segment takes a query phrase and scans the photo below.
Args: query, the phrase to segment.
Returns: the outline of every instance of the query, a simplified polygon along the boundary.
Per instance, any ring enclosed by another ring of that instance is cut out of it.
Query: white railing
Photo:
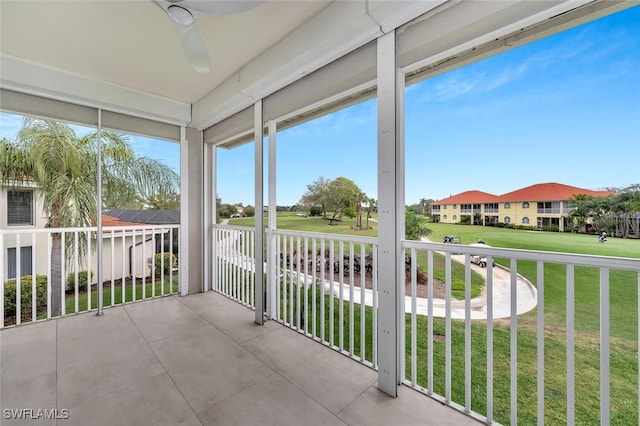
[[[255,233],[254,228],[241,226],[219,225],[213,225],[213,243],[215,248],[213,289],[250,308],[255,310]]]
[[[373,238],[320,233],[274,230],[272,237],[276,241],[275,268],[272,274],[272,280],[278,283],[275,287],[275,311],[271,316],[282,323],[366,365],[377,368],[377,311],[378,307],[377,290],[377,239]]]
[[[406,309],[408,357],[404,383],[484,422],[511,424],[638,424],[638,382],[638,289],[640,285],[640,260],[597,256],[490,248],[405,241],[402,247],[409,252],[411,269],[409,273]],[[616,340],[626,337],[629,353],[610,358],[611,317],[616,317]],[[627,294],[630,334],[620,327],[620,312],[612,311],[610,293],[620,305],[620,298]],[[479,273],[485,281],[486,292],[475,298],[471,294],[472,273]],[[426,293],[419,297],[420,269],[426,272]],[[436,283],[433,278],[442,273],[443,294],[435,298]],[[472,265],[473,256],[486,259],[486,270]],[[462,282],[461,296],[454,300],[451,288]],[[611,410],[611,395],[616,395],[618,410]],[[455,277],[455,264],[460,262],[462,268]],[[588,300],[597,300],[594,313]],[[624,415],[620,414],[620,405],[628,405]],[[620,366],[621,359],[630,361],[631,365]],[[545,303],[553,306],[547,312]]]
[[[403,241],[406,274],[401,286],[406,289],[402,357],[403,383],[483,422],[501,424],[637,424],[640,392],[638,370],[640,259],[633,259],[410,241]],[[377,238],[278,230],[272,230],[264,243],[270,252],[264,267],[266,274],[266,312],[277,321],[370,367],[377,368],[377,288]],[[252,308],[254,285],[253,228],[218,225],[214,227],[217,251],[214,289]],[[610,348],[626,347],[624,354]],[[620,310],[621,296],[627,306]],[[239,237],[249,244],[239,245]]]
[[[97,237],[97,227],[80,228],[0,230],[0,283],[3,302],[0,306],[0,328],[98,309],[98,260],[96,255]],[[101,260],[102,270],[103,306],[110,306],[178,293],[179,289],[177,257],[170,252],[178,253],[180,225],[144,225],[121,227],[105,227],[102,234],[103,256]],[[30,261],[23,264],[22,251],[30,252]],[[11,260],[8,255],[9,251],[14,254]],[[27,266],[31,271],[24,271]]]
[[[306,232],[275,230],[267,238],[265,246],[274,248],[274,256],[264,266],[267,278],[265,303],[268,314],[271,318],[371,367],[377,367],[377,240],[373,238]],[[254,229],[249,227],[222,225],[213,225],[213,238],[216,254],[213,262],[214,290],[254,310],[255,270],[254,254],[255,246]]]

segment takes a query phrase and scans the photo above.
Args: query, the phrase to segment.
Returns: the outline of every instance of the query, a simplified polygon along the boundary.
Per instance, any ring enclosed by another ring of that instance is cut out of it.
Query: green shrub
[[[87,282],[88,274],[91,273],[90,279],[92,282],[94,275],[92,271],[83,270],[78,272],[78,286],[79,290],[85,290],[87,287]],[[76,273],[72,272],[67,275],[66,283],[67,285],[67,290],[75,290],[75,274]]]
[[[32,314],[32,275],[27,275],[20,278],[20,296],[21,316],[23,321],[31,320]],[[16,311],[16,279],[12,279],[5,282],[4,287],[4,310],[5,320],[12,324],[11,318],[15,321]],[[36,275],[36,312],[39,309],[46,309],[47,299],[47,275]]]
[[[177,257],[173,253],[167,252],[155,254],[155,263],[153,273],[155,278],[161,277],[164,272],[165,276],[170,274],[171,270],[177,267]]]

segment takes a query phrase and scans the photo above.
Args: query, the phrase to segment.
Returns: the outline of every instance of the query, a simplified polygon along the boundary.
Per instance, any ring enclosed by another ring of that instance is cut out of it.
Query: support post
[[[102,110],[98,108],[97,145],[97,185],[96,183],[97,195],[96,199],[97,205],[97,216],[96,220],[97,228],[97,259],[96,263],[97,269],[97,288],[98,292],[97,301],[97,316],[102,316],[104,303],[103,296],[103,245],[102,234],[103,232],[102,223],[102,149],[101,145],[102,127],[101,121],[102,115]],[[91,244],[89,240],[87,244]]]
[[[404,153],[403,98],[404,80],[396,65],[396,45],[395,30],[378,38],[377,53],[378,125],[378,242],[379,246],[378,259],[379,307],[378,337],[379,389],[393,397],[397,397],[397,385],[402,381],[402,339],[403,293],[400,288],[404,271],[404,258],[401,248],[401,243],[404,236]]]
[[[263,137],[264,129],[262,105],[262,100],[258,100],[254,105],[255,165],[255,253],[255,265],[254,269],[255,275],[255,323],[262,325],[264,322],[264,219],[263,208],[264,204],[263,197]]]
[[[273,319],[277,317],[276,306],[276,286],[279,285],[277,269],[276,248],[276,236],[273,232],[277,227],[277,223],[276,216],[277,212],[276,193],[276,141],[277,125],[273,120],[268,123],[268,138],[269,142],[268,149],[268,232],[268,241],[267,258],[268,266],[267,289],[267,314],[269,318]]]

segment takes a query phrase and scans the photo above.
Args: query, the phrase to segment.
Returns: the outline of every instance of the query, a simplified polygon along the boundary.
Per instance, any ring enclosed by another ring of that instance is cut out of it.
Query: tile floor
[[[175,296],[106,309],[102,318],[90,313],[0,331],[1,367],[0,390],[0,424],[8,425],[236,425],[463,425],[477,422],[406,387],[399,387],[399,398],[390,398],[376,388],[377,373],[275,322],[259,326],[253,322],[254,312],[216,293],[210,292],[184,297]],[[60,418],[68,414],[68,418],[55,420],[7,420],[5,409],[33,409],[32,416],[37,417],[37,409],[57,409]]]

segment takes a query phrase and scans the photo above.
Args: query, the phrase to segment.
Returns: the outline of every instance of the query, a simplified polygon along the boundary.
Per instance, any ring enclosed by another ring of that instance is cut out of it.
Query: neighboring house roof
[[[544,183],[536,184],[507,193],[500,196],[498,201],[541,201],[564,200],[568,200],[575,195],[582,194],[594,196],[606,196],[614,194],[614,192],[608,191],[596,191],[552,182],[550,183]]]
[[[449,197],[435,202],[431,203],[433,205],[456,204],[472,204],[493,202],[497,202],[498,196],[488,193],[476,190],[470,190]]]
[[[114,218],[123,222],[130,222],[134,225],[147,224],[159,225],[170,224],[180,224],[180,212],[177,210],[110,210],[103,212],[103,225],[104,223],[104,217],[107,216]],[[120,223],[119,226],[127,226]]]
[[[139,226],[140,224],[141,223],[136,223],[123,221],[115,217],[110,216],[105,214],[102,214],[102,226],[105,227],[114,227],[135,226]]]
[[[584,194],[594,196],[606,196],[615,194],[615,192],[609,191],[596,191],[562,184],[553,182],[536,184],[510,192],[500,195],[495,195],[476,190],[466,191],[432,203],[432,205],[459,204],[485,203],[494,202],[541,201],[550,201],[569,200],[573,195]]]

